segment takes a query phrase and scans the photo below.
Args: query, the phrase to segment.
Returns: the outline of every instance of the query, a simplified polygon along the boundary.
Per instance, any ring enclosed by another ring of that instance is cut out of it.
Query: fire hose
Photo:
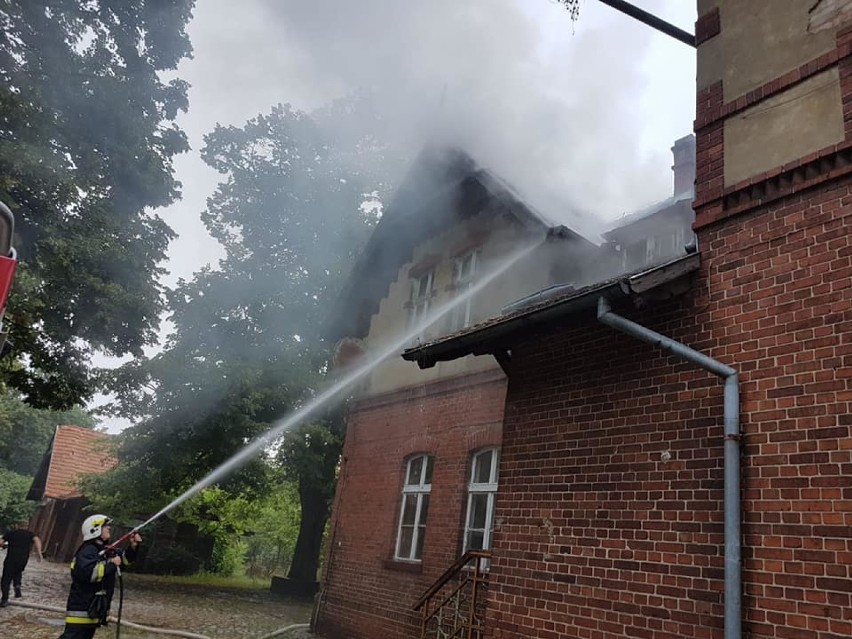
[[[148,626],[122,619],[121,623],[131,628],[154,634],[178,637],[186,639],[213,639],[206,635],[183,630]],[[10,605],[19,607],[65,614],[65,609],[60,607],[41,604],[13,601]],[[310,624],[292,624],[287,626],[263,635],[256,639],[272,639],[292,630],[307,629]],[[110,617],[111,621],[118,622],[117,617]]]

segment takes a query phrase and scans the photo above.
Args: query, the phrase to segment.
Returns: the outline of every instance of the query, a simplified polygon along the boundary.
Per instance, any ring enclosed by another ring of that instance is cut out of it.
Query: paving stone
[[[168,584],[159,578],[125,572],[125,591],[124,618],[145,625],[186,630],[206,635],[214,639],[253,639],[288,625],[308,622],[311,612],[311,603],[279,600],[263,590],[219,589],[199,584],[185,585]],[[33,561],[28,565],[23,578],[23,602],[64,607],[70,582],[67,565]],[[0,610],[0,637],[20,639],[56,639],[61,633],[61,614],[12,606]],[[163,639],[163,635],[156,635],[122,627],[121,639]],[[115,634],[114,625],[98,630],[96,638],[107,639]],[[308,639],[315,636],[300,631],[298,635],[290,632],[284,639]],[[116,589],[112,612],[117,613],[118,593]]]

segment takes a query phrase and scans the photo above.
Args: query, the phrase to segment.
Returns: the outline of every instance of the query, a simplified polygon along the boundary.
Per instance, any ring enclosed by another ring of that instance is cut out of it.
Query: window
[[[457,259],[455,265],[454,283],[457,296],[461,296],[470,289],[474,281],[480,257],[478,251],[473,251]],[[473,297],[468,297],[465,301],[455,308],[450,318],[450,331],[459,330],[471,325]]]
[[[627,270],[632,270],[644,266],[647,262],[649,258],[649,249],[648,242],[644,239],[629,244],[624,247],[623,260],[623,267]]]
[[[403,489],[399,528],[396,547],[395,558],[410,561],[420,561],[422,557],[431,488],[433,461],[432,457],[427,455],[420,455],[409,460],[406,466],[405,483]]]
[[[683,226],[677,226],[664,232],[637,241],[626,246],[623,253],[623,268],[631,270],[658,263],[663,260],[684,254],[685,236],[685,230]]]
[[[684,228],[679,226],[668,233],[655,236],[653,239],[654,247],[653,259],[670,258],[680,255],[684,253]]]
[[[410,325],[412,328],[422,322],[429,311],[433,285],[433,275],[434,271],[430,271],[420,276],[412,279],[411,298]]]
[[[486,550],[491,548],[491,542],[493,527],[495,498],[498,485],[498,449],[489,449],[475,454],[472,459],[467,512],[465,522],[464,545],[464,551],[473,550]]]

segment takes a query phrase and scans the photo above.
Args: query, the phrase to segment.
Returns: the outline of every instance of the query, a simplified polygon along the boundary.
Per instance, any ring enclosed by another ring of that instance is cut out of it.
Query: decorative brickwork
[[[700,101],[695,124],[696,132],[720,120],[726,119],[786,90],[831,67],[837,65],[839,61],[848,59],[852,52],[852,42],[844,42],[835,49],[822,55],[779,77],[774,79],[736,99],[716,106],[712,108],[702,107]]]
[[[852,28],[838,32],[836,48],[765,84],[732,101],[724,102],[721,80],[697,93],[697,114],[695,123],[697,156],[696,197],[693,205],[696,212],[696,229],[744,212],[782,196],[798,192],[847,173],[848,150],[852,144]],[[785,91],[832,66],[839,68],[846,141],[782,166],[755,176],[744,182],[724,188],[724,120]]]

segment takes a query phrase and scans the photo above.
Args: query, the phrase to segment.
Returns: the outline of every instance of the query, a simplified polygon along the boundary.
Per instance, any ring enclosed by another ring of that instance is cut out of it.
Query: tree
[[[557,0],[558,3],[564,6],[567,11],[568,11],[572,21],[576,21],[579,17],[580,5],[580,0]]]
[[[208,229],[223,245],[226,253],[217,270],[203,269],[190,281],[182,281],[168,297],[174,331],[162,353],[148,361],[132,363],[115,372],[112,386],[124,414],[143,420],[125,434],[119,456],[146,476],[145,486],[154,494],[175,495],[208,473],[282,416],[310,399],[326,374],[330,349],[319,334],[323,315],[371,231],[381,197],[391,186],[384,176],[391,157],[376,135],[345,124],[362,118],[362,95],[310,115],[281,105],[239,127],[218,127],[206,137],[202,158],[224,176],[202,216]],[[287,476],[298,482],[302,516],[293,578],[314,580],[341,441],[340,420],[321,415],[316,422],[282,444],[282,459],[289,461]],[[225,486],[232,495],[264,495],[268,459],[256,461],[233,476]],[[309,463],[313,458],[321,462],[315,469]]]
[[[25,499],[32,482],[32,478],[21,475],[12,471],[0,468],[0,533],[20,522],[28,520],[36,507],[36,503]]]
[[[337,424],[309,424],[287,434],[283,439],[279,452],[279,459],[285,476],[297,484],[302,513],[299,530],[288,578],[298,582],[311,582],[317,579],[323,535],[329,515],[343,440],[342,415],[337,414]]]
[[[0,389],[0,467],[31,479],[37,471],[49,443],[55,432],[56,426],[66,424],[91,428],[95,425],[92,416],[78,407],[69,411],[61,412],[33,408],[22,401],[20,397],[6,389]]]
[[[95,349],[111,355],[141,355],[143,345],[154,343],[163,302],[158,277],[164,272],[160,265],[173,232],[151,209],[168,205],[178,196],[179,184],[173,176],[172,157],[188,148],[184,134],[173,124],[178,111],[187,109],[187,85],[180,80],[162,81],[160,73],[174,69],[192,51],[185,29],[195,0],[5,0],[0,5],[0,197],[15,212],[17,228],[15,243],[21,263],[10,297],[7,319],[15,351],[28,365],[5,368],[4,378],[34,406],[64,409],[90,398],[97,383],[88,360]]]

